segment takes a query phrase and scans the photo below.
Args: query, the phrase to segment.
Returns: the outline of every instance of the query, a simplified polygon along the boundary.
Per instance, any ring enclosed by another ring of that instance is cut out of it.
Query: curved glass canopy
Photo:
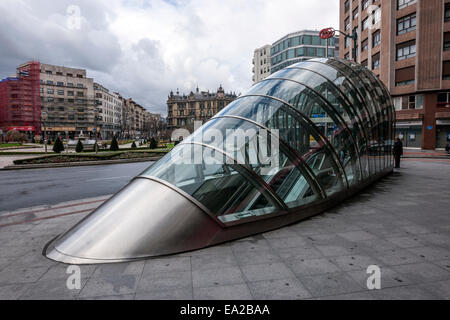
[[[348,197],[392,170],[393,165],[392,152],[395,114],[391,99],[384,85],[368,69],[351,62],[332,58],[311,60],[295,64],[277,72],[255,85],[181,143],[170,153],[142,173],[117,195],[52,244],[47,251],[47,256],[55,260],[71,263],[115,262],[195,249],[279,227],[318,213]],[[127,218],[135,220],[137,232],[130,230],[124,245],[123,232],[114,233],[109,228],[122,229],[112,219],[125,224],[126,228],[132,228]],[[72,244],[78,237],[84,236],[85,246]],[[108,247],[119,243],[119,248],[111,251]],[[194,229],[185,232],[181,223]],[[157,199],[155,208],[152,199]]]

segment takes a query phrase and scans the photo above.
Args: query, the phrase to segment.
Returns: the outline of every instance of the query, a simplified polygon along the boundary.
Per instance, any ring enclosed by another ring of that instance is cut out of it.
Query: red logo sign
[[[319,36],[322,39],[329,39],[333,37],[334,37],[336,32],[334,28],[327,28],[320,31]]]

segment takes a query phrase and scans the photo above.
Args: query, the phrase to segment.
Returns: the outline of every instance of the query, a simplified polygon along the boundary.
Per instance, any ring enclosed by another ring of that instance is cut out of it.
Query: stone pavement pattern
[[[81,219],[87,212],[70,215],[66,213],[90,210],[100,204],[106,197],[75,202],[48,208],[44,207],[0,213],[0,225],[8,225],[0,228],[0,299],[249,299],[450,299],[450,163],[405,161],[403,168],[339,206],[311,219],[274,231],[209,248],[173,256],[119,264],[82,266],[82,290],[67,290],[67,266],[45,259],[41,253],[46,243]],[[381,266],[381,290],[369,291],[366,286],[366,270],[369,265]],[[16,214],[37,209],[37,213]]]

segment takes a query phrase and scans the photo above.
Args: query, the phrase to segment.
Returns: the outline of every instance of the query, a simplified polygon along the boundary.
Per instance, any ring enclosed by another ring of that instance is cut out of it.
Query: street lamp
[[[358,36],[357,29],[356,26],[353,30],[352,36],[346,33],[339,30],[335,30],[334,28],[330,28],[322,29],[319,34],[320,38],[322,39],[326,39],[327,41],[327,52],[328,50],[328,39],[329,39],[335,36],[336,31],[340,32],[343,36],[344,35],[345,39],[349,38],[353,40],[353,48],[352,50],[354,62],[357,62],[356,49],[357,42]],[[328,51],[327,54],[328,56]]]
[[[97,155],[98,153],[98,143],[97,126],[97,120],[98,122],[99,113],[98,109],[95,109],[94,118],[95,116],[95,129],[94,127],[93,131],[95,135],[95,151]]]
[[[46,124],[46,120],[48,119],[48,115],[46,111],[42,112],[41,116],[44,127],[44,138],[45,150],[46,155],[47,153],[47,141]]]

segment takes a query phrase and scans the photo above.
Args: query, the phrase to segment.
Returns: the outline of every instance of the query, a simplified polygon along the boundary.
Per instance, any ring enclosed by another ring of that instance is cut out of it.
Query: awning
[[[436,120],[436,125],[449,125],[450,127],[450,120]]]

